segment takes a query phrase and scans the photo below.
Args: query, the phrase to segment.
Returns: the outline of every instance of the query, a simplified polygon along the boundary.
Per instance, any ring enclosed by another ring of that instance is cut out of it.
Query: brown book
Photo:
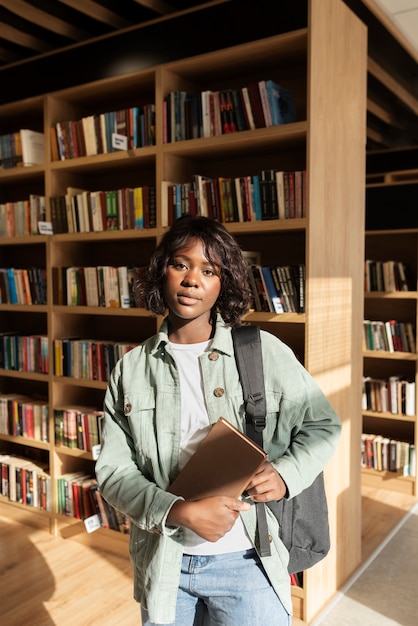
[[[168,489],[169,492],[180,495],[189,500],[194,500],[217,495],[225,495],[237,498],[241,495],[251,478],[267,458],[266,452],[226,420],[222,416],[214,425],[180,473]]]

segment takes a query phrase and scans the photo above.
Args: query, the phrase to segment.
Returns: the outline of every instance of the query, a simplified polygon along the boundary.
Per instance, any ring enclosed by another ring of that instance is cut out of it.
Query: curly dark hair
[[[212,311],[212,315],[219,311],[225,323],[231,326],[236,326],[240,324],[241,318],[249,309],[251,302],[251,293],[248,282],[247,264],[239,244],[223,225],[214,219],[201,216],[192,216],[186,215],[177,219],[169,230],[165,234],[160,243],[151,256],[149,263],[138,280],[137,289],[139,297],[147,309],[158,315],[163,315],[166,310],[166,303],[164,299],[164,285],[167,267],[170,261],[177,250],[183,247],[192,239],[199,239],[204,246],[205,254],[209,262],[220,269],[221,281],[221,288],[219,296]]]

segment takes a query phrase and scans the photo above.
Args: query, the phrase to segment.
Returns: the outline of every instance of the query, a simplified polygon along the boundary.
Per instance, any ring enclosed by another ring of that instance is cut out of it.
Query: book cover
[[[283,301],[283,297],[276,287],[275,281],[274,281],[271,269],[269,266],[262,266],[264,281],[271,306],[272,310],[277,314],[284,313]]]
[[[43,163],[45,159],[45,139],[43,133],[28,129],[21,129],[20,131],[23,165],[26,166],[30,166]]]
[[[252,112],[255,126],[257,128],[265,128],[266,124],[263,111],[263,107],[260,92],[258,83],[250,83],[247,88]]]
[[[267,458],[267,454],[249,438],[228,422],[225,418],[221,417],[214,425],[186,465],[168,489],[169,492],[180,495],[189,500],[194,500],[217,495],[225,495],[237,498],[241,495],[251,478]]]

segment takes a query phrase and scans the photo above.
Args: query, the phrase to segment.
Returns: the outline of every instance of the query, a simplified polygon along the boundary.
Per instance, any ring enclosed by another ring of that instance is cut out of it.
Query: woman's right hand
[[[169,512],[166,523],[171,526],[181,526],[192,530],[207,541],[214,542],[224,536],[233,526],[238,516],[240,511],[248,510],[252,505],[237,499],[225,496],[214,496],[194,501],[176,501]]]

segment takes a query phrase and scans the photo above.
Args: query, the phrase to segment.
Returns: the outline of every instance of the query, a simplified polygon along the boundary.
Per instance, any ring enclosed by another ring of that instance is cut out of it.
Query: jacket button
[[[131,412],[131,408],[132,410],[131,404],[126,404],[124,408],[124,413],[127,414]]]
[[[219,353],[215,351],[211,352],[210,351],[208,358],[210,359],[208,360],[214,361],[218,360],[219,356]]]
[[[223,388],[219,387],[217,387],[216,389],[215,387],[214,393],[215,397],[222,397],[224,394],[225,393]]]

